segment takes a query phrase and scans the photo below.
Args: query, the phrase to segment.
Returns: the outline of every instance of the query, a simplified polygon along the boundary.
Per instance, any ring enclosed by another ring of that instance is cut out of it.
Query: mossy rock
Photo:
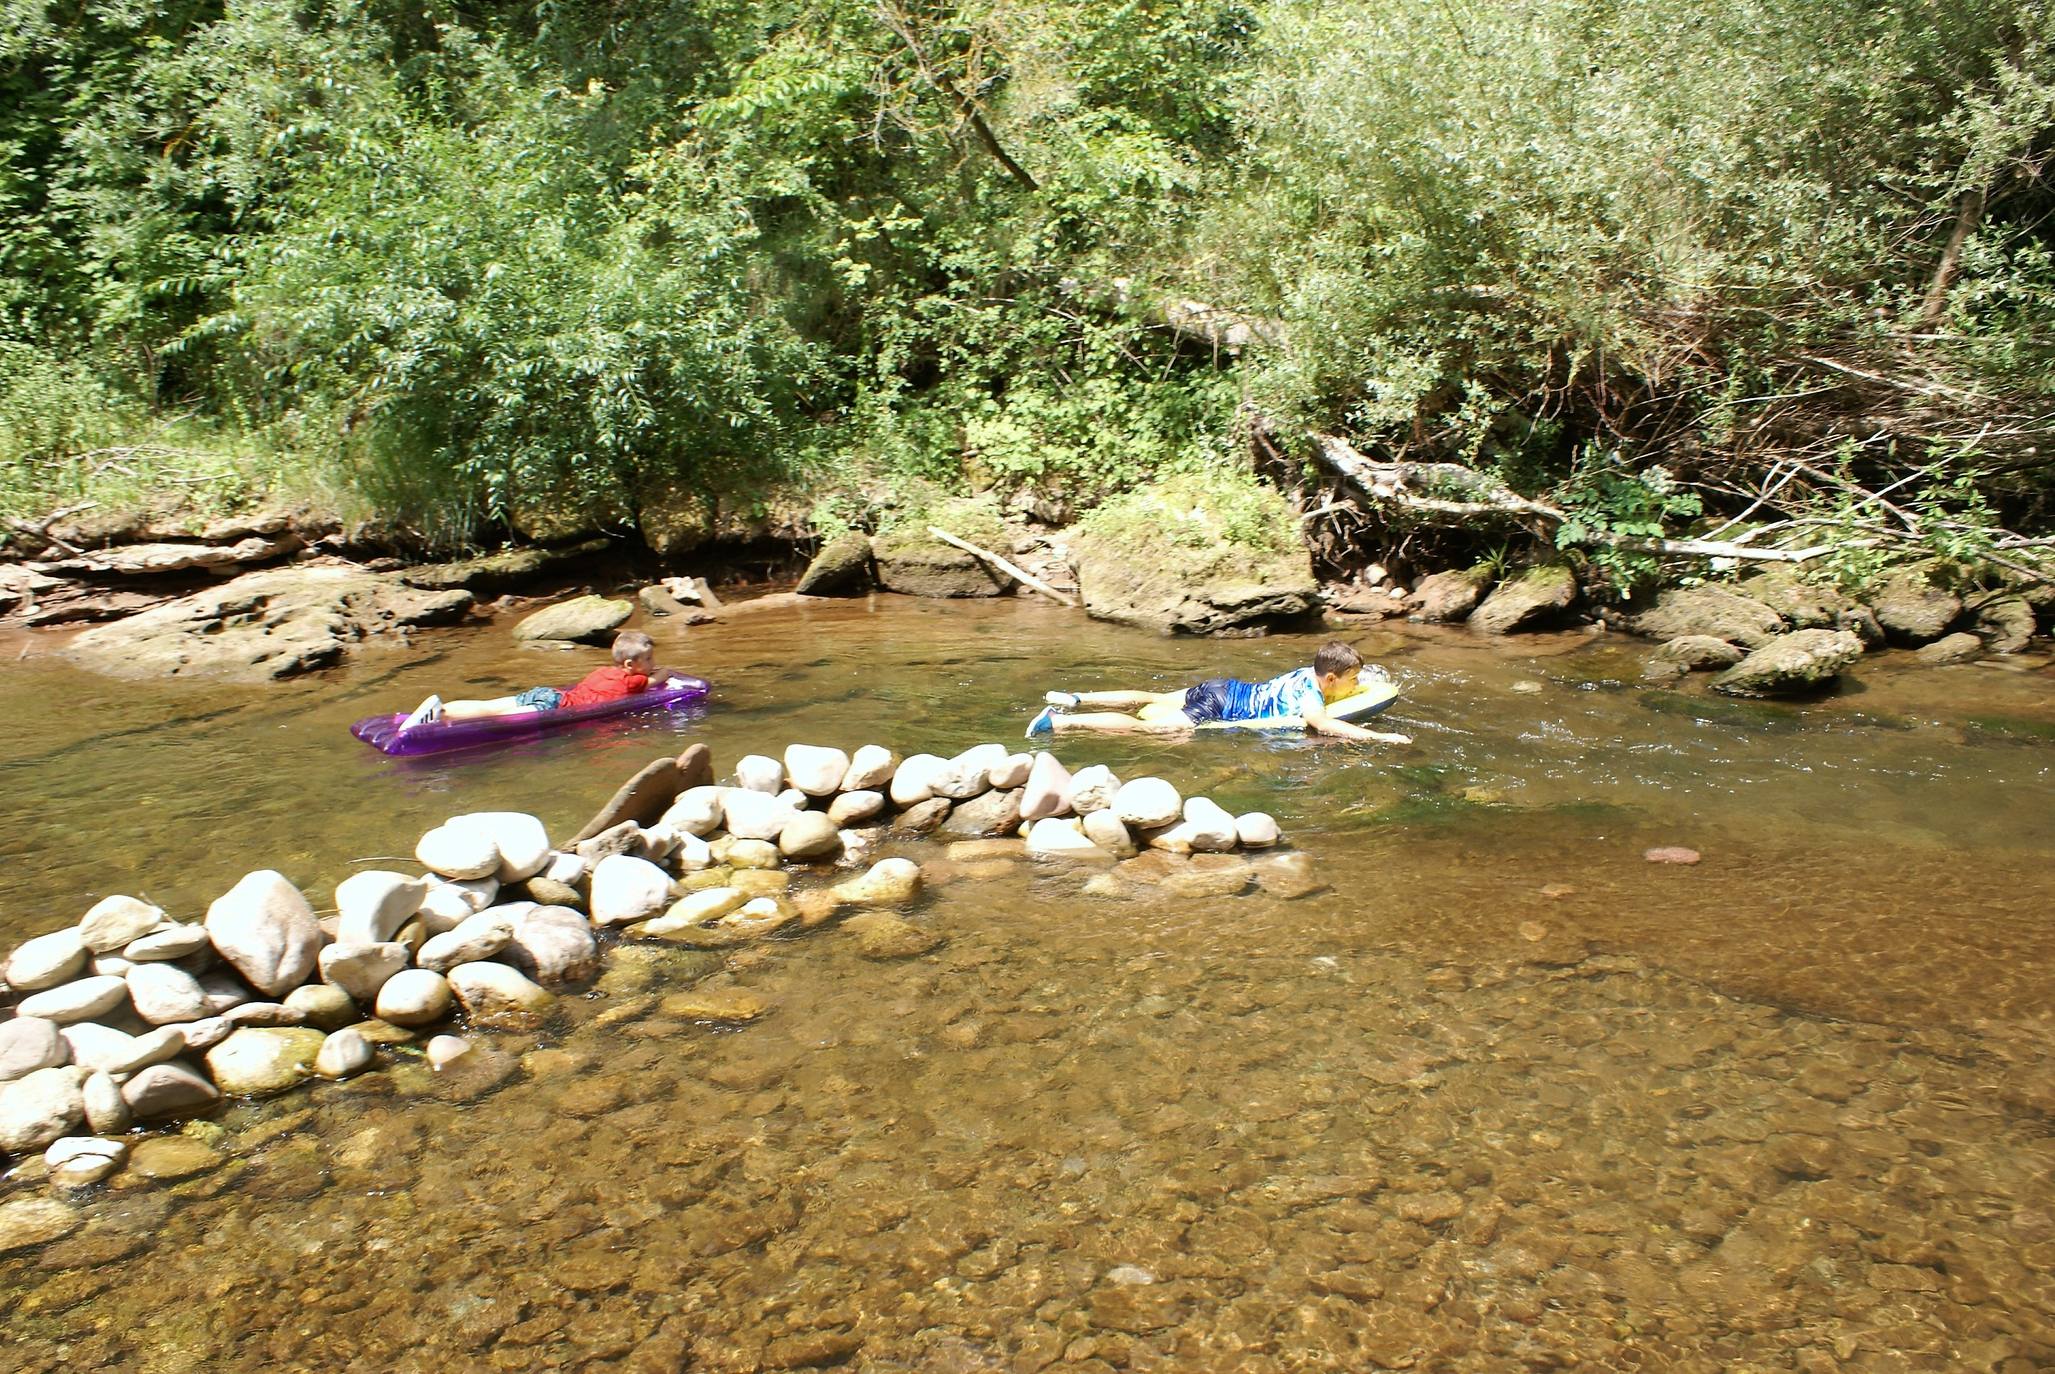
[[[829,540],[813,558],[794,588],[801,595],[824,596],[857,594],[865,590],[870,579],[872,553],[870,540],[860,532],[849,531]]]
[[[1473,629],[1490,634],[1504,634],[1548,628],[1560,623],[1578,600],[1579,590],[1574,572],[1565,564],[1551,564],[1527,569],[1501,582],[1470,615],[1468,623]]]
[[[1085,606],[1091,616],[1169,633],[1213,634],[1308,614],[1317,607],[1317,587],[1296,516],[1281,494],[1245,475],[1222,473],[1174,478],[1119,497],[1089,516],[1072,540],[1072,556]]]
[[[878,583],[892,591],[921,596],[952,598],[996,596],[1009,592],[1012,583],[979,558],[931,537],[926,530],[930,524],[964,540],[1003,554],[1011,540],[996,508],[986,500],[957,498],[905,513],[870,541]]]

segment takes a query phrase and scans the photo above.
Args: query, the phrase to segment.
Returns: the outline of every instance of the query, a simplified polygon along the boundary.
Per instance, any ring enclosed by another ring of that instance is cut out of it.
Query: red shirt
[[[648,687],[649,677],[615,664],[594,670],[574,686],[566,690],[559,709],[577,709],[623,699],[640,693]]]

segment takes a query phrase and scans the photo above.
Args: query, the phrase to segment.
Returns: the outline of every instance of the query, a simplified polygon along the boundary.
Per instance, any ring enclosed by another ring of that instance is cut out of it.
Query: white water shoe
[[[439,695],[431,695],[401,722],[399,729],[404,730],[423,723],[434,722],[442,719],[443,705]]]
[[[1062,710],[1075,710],[1081,703],[1080,695],[1073,692],[1051,691],[1045,694],[1045,701],[1048,706]]]
[[[1045,706],[1030,722],[1025,732],[1025,736],[1031,738],[1044,734],[1053,734],[1054,706]]]

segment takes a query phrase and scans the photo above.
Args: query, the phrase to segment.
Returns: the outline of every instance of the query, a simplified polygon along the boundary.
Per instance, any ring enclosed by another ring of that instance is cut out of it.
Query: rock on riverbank
[[[342,564],[305,564],[250,573],[130,617],[85,631],[69,646],[68,655],[88,668],[125,678],[202,675],[249,681],[274,679],[334,664],[356,643],[397,635],[412,627],[450,623],[463,617],[474,603],[471,593],[459,589],[423,590],[410,587],[397,578]]]

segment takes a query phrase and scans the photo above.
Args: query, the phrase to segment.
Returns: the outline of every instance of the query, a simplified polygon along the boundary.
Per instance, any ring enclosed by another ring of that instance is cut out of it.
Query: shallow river
[[[1136,882],[1120,898],[1083,892],[1089,873],[906,846],[937,880],[912,917],[946,942],[920,959],[869,962],[832,926],[726,956],[625,951],[541,1033],[490,1035],[484,1070],[437,1077],[401,1051],[388,1070],[228,1111],[190,1130],[216,1158],[179,1181],[124,1176],[85,1202],[81,1231],[0,1265],[8,1367],[25,1370],[996,1370],[2055,1369],[2055,671],[2043,660],[1926,671],[1884,655],[1842,697],[1806,706],[1737,704],[1638,682],[1644,646],[1578,634],[1486,649],[1462,633],[1399,628],[1353,636],[1408,687],[1393,715],[1412,747],[1219,738],[1188,745],[1064,737],[1056,752],[1275,814],[1323,889],[1207,897]],[[1041,690],[1270,674],[1307,662],[1316,639],[1164,641],[1035,604],[947,605],[889,598],[656,631],[663,659],[716,682],[703,719],[604,725],[461,762],[396,764],[347,738],[350,719],[463,685],[479,696],[578,677],[586,661],[510,648],[502,629],[444,633],[338,673],[270,688],[114,685],[34,655],[1,672],[0,944],[72,922],[98,895],[132,891],[193,920],[248,867],[279,867],[322,902],[355,866],[393,866],[423,829],[460,810],[530,809],[564,835],[647,759],[705,738],[719,766],[796,741],[941,752],[1017,735]],[[769,1017],[721,1030],[665,1010],[665,995],[734,987],[769,1000]],[[1657,844],[1702,851],[1691,868],[1645,862]]]

